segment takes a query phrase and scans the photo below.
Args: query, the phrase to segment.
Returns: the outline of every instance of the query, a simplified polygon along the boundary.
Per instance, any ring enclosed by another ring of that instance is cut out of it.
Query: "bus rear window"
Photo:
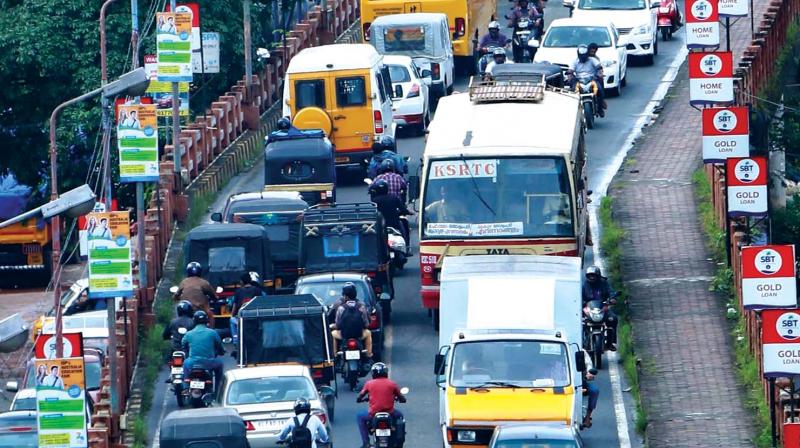
[[[347,78],[336,78],[336,89],[337,105],[341,107],[362,106],[366,104],[366,94],[365,77],[349,77]]]

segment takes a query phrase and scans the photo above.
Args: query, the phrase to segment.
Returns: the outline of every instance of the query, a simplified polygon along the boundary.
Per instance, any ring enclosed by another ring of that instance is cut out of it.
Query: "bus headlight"
[[[457,441],[467,443],[474,443],[476,440],[476,432],[472,430],[459,430],[457,433]]]

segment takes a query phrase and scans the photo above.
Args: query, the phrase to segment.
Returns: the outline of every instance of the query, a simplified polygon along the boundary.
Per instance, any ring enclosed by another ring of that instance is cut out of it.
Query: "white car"
[[[621,41],[625,45],[629,56],[643,56],[648,64],[652,64],[658,52],[658,46],[657,9],[660,4],[659,0],[562,0],[565,7],[573,8],[573,17],[593,21],[597,23],[612,22],[619,32]]]
[[[313,414],[317,415],[330,432],[328,412],[320,397],[307,367],[299,365],[269,365],[271,366],[248,367],[230,370],[225,373],[218,398],[219,405],[236,410],[245,421],[248,441],[251,448],[272,448],[283,446],[277,444],[279,434],[284,426],[294,415],[293,407],[296,400],[301,397],[309,400]]]
[[[413,127],[422,135],[430,122],[429,97],[429,86],[431,81],[430,77],[423,78],[419,69],[412,59],[407,56],[384,56],[384,65],[388,68],[392,83],[393,116],[395,124],[399,127]]]
[[[553,20],[542,40],[535,56],[535,62],[549,62],[568,68],[577,57],[577,47],[582,44],[595,43],[599,46],[597,55],[603,66],[605,90],[610,90],[617,94],[621,93],[621,88],[626,84],[627,66],[627,53],[625,49],[625,45],[621,43],[617,30],[611,22],[601,22],[594,20],[571,18]]]

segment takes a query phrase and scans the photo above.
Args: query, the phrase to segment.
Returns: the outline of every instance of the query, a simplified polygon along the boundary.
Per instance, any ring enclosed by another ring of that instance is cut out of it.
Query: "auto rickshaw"
[[[332,342],[326,315],[328,310],[318,298],[311,294],[292,295],[260,296],[251,300],[239,310],[239,338],[238,363],[240,367],[270,364],[299,364],[308,366],[315,384],[329,411],[329,415],[333,415],[334,403],[337,391]]]
[[[246,435],[246,424],[234,409],[217,407],[195,409],[174,411],[165,417],[161,424],[159,436],[160,447],[165,448],[220,447],[231,448],[250,448]]]
[[[213,221],[222,222],[248,223],[263,226],[267,231],[269,239],[269,246],[275,278],[275,290],[279,292],[291,292],[298,277],[299,257],[299,240],[300,222],[302,214],[308,205],[302,198],[299,192],[294,191],[257,192],[234,194],[228,200],[223,213],[214,213],[210,216]]]
[[[334,147],[322,130],[301,130],[291,127],[287,130],[276,131],[269,134],[266,140],[265,155],[265,174],[264,191],[298,191],[309,205],[324,204],[331,204],[335,202],[336,172],[334,158]]]
[[[223,224],[207,224],[196,227],[187,234],[184,244],[184,260],[199,262],[203,267],[203,276],[210,284],[223,290],[217,294],[218,300],[211,305],[214,316],[214,328],[225,330],[229,329],[230,311],[227,304],[227,298],[231,296],[240,285],[242,275],[249,272],[256,272],[260,275],[264,289],[271,290],[274,285],[274,277],[269,248],[269,240],[267,230],[262,226],[246,223],[227,223]]]
[[[377,295],[385,292],[394,297],[393,279],[391,271],[387,231],[382,217],[374,203],[353,203],[349,204],[337,204],[327,207],[311,207],[303,215],[300,244],[300,275],[320,273],[353,271],[366,273],[372,280],[373,287]]]

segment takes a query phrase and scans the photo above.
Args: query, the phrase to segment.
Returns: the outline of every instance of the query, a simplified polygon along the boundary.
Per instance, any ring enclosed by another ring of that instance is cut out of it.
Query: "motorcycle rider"
[[[223,362],[216,357],[226,354],[219,335],[215,330],[208,328],[209,318],[206,312],[202,310],[199,310],[194,313],[193,319],[195,325],[193,329],[185,334],[182,341],[182,346],[184,351],[188,352],[188,357],[185,361],[184,366],[184,376],[188,377],[195,363],[199,362],[209,367],[213,372],[216,379],[214,382],[215,388],[222,378],[223,370]]]
[[[358,339],[363,341],[365,349],[369,358],[373,357],[372,346],[372,336],[371,332],[368,328],[369,322],[369,316],[365,305],[357,298],[357,289],[353,283],[348,282],[343,286],[342,293],[342,303],[336,307],[334,329],[331,333],[333,337],[334,352],[338,354],[338,342],[344,339]]]
[[[290,433],[292,436],[290,443],[290,448],[317,448],[317,441],[326,445],[329,441],[329,436],[324,425],[317,415],[311,413],[311,406],[309,400],[301,397],[296,400],[294,406],[295,417],[289,419],[284,425],[278,436],[279,443],[285,442]],[[302,437],[297,435],[300,430],[306,434]],[[308,437],[311,441],[300,441],[299,439]]]
[[[375,181],[383,180],[388,184],[389,190],[389,194],[395,196],[404,201],[407,190],[407,184],[402,175],[396,172],[394,161],[390,159],[387,159],[382,162],[378,171],[379,175],[375,177]]]
[[[611,289],[609,284],[607,278],[603,277],[600,268],[596,266],[589,266],[585,272],[585,281],[582,286],[582,297],[583,305],[592,300],[600,300],[605,303],[612,305],[616,303],[615,299],[611,299]],[[617,329],[618,319],[613,310],[609,305],[605,318],[605,323],[608,329],[606,343],[608,350],[615,351],[616,347]]]
[[[571,63],[568,71],[569,75],[569,85],[573,90],[576,86],[578,81],[581,77],[589,77],[595,81],[604,79],[604,77],[602,65],[598,59],[589,56],[588,46],[582,44],[577,47],[577,58]],[[600,106],[597,111],[602,118],[605,114],[604,109],[604,102],[601,97],[603,89],[602,81],[598,83],[598,102]]]
[[[505,35],[500,32],[500,24],[496,21],[491,21],[488,27],[488,33],[481,38],[479,45],[479,47],[481,54],[485,54],[488,50],[489,47],[498,47],[505,48],[510,40]]]
[[[194,328],[194,322],[192,317],[194,311],[191,303],[185,300],[181,300],[176,307],[176,316],[164,330],[162,334],[163,340],[171,339],[171,345],[172,351],[179,351],[182,347],[181,342],[185,334],[189,331]]]
[[[537,8],[529,6],[528,0],[519,0],[516,7],[512,9],[508,25],[516,33],[518,22],[522,19],[529,19],[532,23],[532,31],[531,38],[540,39],[540,32],[542,28],[542,14]],[[512,44],[513,59],[518,62],[521,59],[523,47],[521,46],[528,44],[525,42],[520,42],[521,45]]]
[[[397,153],[396,143],[394,138],[390,136],[384,136],[378,141],[374,142],[372,146],[373,156],[370,161],[368,167],[368,174],[369,178],[373,179],[379,174],[378,170],[384,160],[389,159],[394,160],[394,165],[398,173],[406,174],[409,171],[404,158]]]
[[[364,402],[367,393],[369,397],[369,410],[362,410],[357,413],[357,422],[362,441],[362,448],[369,448],[369,434],[367,426],[376,413],[386,412],[392,416],[396,429],[396,439],[401,447],[405,439],[405,422],[403,414],[393,406],[396,398],[400,403],[406,403],[406,398],[401,392],[397,384],[389,379],[388,367],[381,361],[372,366],[371,371],[373,379],[365,383],[357,398],[358,403]]]
[[[232,297],[230,307],[231,311],[230,326],[232,339],[235,346],[238,346],[239,339],[238,324],[238,312],[240,308],[254,298],[264,294],[261,284],[260,277],[257,272],[252,271],[242,275],[240,279],[242,286],[238,288]]]
[[[408,227],[407,221],[401,220],[400,216],[405,215],[407,216],[414,215],[413,211],[409,210],[403,200],[396,196],[390,193],[390,184],[379,176],[370,186],[369,190],[372,202],[375,203],[384,220],[387,227],[391,227],[400,231],[406,242],[406,246],[410,247],[410,231]]]
[[[212,323],[213,317],[210,306],[210,302],[217,299],[214,289],[209,282],[201,277],[202,271],[202,264],[193,261],[187,264],[186,269],[186,277],[180,283],[177,291],[174,296],[174,301],[185,300],[189,301],[196,310],[201,310],[205,311]]]
[[[494,58],[487,65],[484,72],[485,78],[490,78],[493,74],[493,70],[496,65],[508,64],[512,64],[515,62],[507,60],[507,58],[505,50],[501,48],[496,48],[493,52],[492,57]]]
[[[586,369],[583,375],[583,383],[582,388],[584,392],[588,397],[587,409],[581,427],[583,429],[592,427],[592,417],[593,412],[596,408],[600,391],[598,386],[594,382],[597,372],[593,365],[592,358],[586,350],[581,349],[586,363]]]
[[[598,89],[598,96],[603,109],[607,109],[607,105],[605,99],[604,83],[604,79],[601,70],[600,75],[596,80],[601,88]],[[592,42],[587,46],[589,57],[595,59],[602,64],[602,62],[597,55],[599,48],[598,44]]]

